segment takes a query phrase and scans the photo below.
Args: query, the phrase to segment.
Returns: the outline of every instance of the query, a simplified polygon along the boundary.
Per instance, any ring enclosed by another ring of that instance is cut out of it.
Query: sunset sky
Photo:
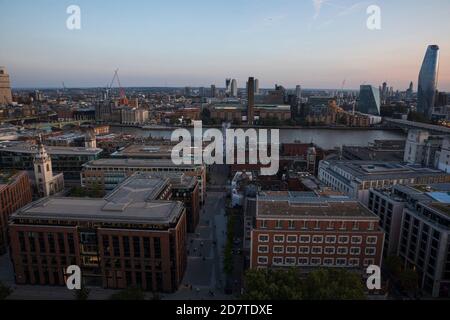
[[[342,81],[346,78],[346,88],[353,89],[364,83],[377,86],[385,80],[396,89],[405,90],[412,80],[416,91],[418,74],[427,46],[434,43],[440,46],[439,90],[450,91],[450,0],[431,0],[427,1],[401,0],[360,1],[350,0],[149,0],[108,1],[96,0],[0,0],[0,64],[7,67],[13,87],[60,87],[63,80],[67,87],[86,86],[105,86],[112,78],[114,69],[119,68],[122,86],[208,86],[213,83],[222,88],[226,77],[237,78],[239,87],[244,87],[246,78],[251,75],[260,78],[260,87],[271,87],[276,83],[289,87],[299,84],[306,88],[340,88]],[[66,25],[66,8],[73,3],[81,7],[81,30],[67,30]],[[370,31],[366,26],[367,7],[373,4],[381,7],[381,30]]]

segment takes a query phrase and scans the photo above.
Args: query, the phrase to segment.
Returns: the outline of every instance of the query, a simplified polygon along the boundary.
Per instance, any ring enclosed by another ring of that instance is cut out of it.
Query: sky
[[[62,87],[62,82],[68,87],[106,86],[111,81],[115,69],[119,69],[122,86],[224,86],[225,78],[236,78],[240,87],[244,87],[247,77],[254,76],[260,80],[260,87],[267,88],[280,84],[289,88],[299,84],[306,88],[337,88],[356,89],[361,84],[380,85],[384,80],[396,89],[405,90],[412,80],[416,89],[418,74],[427,46],[432,43],[440,45],[440,66],[438,89],[450,92],[450,0],[370,0],[366,1],[346,0],[96,0],[0,0],[0,65],[7,67],[13,87]],[[65,26],[69,15],[66,10],[69,5],[78,5],[81,10],[81,30],[70,30]],[[381,8],[381,30],[369,30],[365,24],[369,16],[366,11],[371,4]]]

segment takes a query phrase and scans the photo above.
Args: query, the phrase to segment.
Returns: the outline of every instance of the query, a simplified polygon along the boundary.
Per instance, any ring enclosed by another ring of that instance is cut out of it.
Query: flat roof
[[[115,152],[110,156],[115,157],[147,157],[151,158],[166,157],[170,157],[174,145],[167,144],[155,145],[149,145],[133,144],[128,146],[121,150]]]
[[[73,147],[59,146],[49,146],[45,145],[45,149],[49,155],[97,155],[102,152],[102,149],[98,148]],[[37,153],[37,145],[25,142],[20,142],[15,141],[11,142],[0,142],[0,152],[4,151],[9,152],[24,153],[29,154],[33,154]]]
[[[82,221],[90,221],[120,223],[164,224],[176,222],[183,210],[183,206],[181,202],[156,200],[158,201],[131,201],[127,203],[119,203],[111,202],[106,199],[80,198],[52,197],[43,198],[24,207],[12,215],[13,220],[24,218],[36,219],[41,220],[47,219],[51,220]]]
[[[192,168],[197,168],[204,165],[190,164],[182,164],[178,165],[173,163],[171,159],[132,159],[110,158],[106,159],[99,159],[88,162],[83,165],[85,167],[171,167]]]

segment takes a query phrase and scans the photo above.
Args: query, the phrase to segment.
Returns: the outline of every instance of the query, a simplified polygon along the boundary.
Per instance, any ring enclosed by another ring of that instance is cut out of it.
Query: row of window
[[[305,220],[301,221],[291,220],[275,220],[275,228],[280,229],[286,228],[291,229],[296,229],[299,223],[302,230],[307,230],[309,225],[311,229],[321,230],[321,221],[317,220],[313,229],[310,224],[315,222]],[[359,230],[360,226],[358,221],[348,222],[342,221],[338,223],[334,221],[328,221],[328,225],[323,229],[332,230],[346,230],[351,228],[353,230]],[[263,229],[268,227],[268,220],[260,220],[259,227]],[[375,226],[375,222],[370,222],[367,230],[374,230]]]
[[[277,266],[322,266],[320,265],[326,266],[355,267],[360,266],[360,258],[349,258],[351,259],[343,258],[315,258],[307,258],[303,257],[299,258],[291,257],[272,257],[272,265]],[[265,256],[259,256],[257,259],[258,265],[263,266],[269,264],[269,258]],[[369,258],[363,260],[363,265],[366,266],[371,265],[375,263],[374,259]]]
[[[350,255],[361,255],[361,247],[350,247],[350,249],[347,247],[327,247],[315,246],[311,247],[305,246],[301,246],[297,248],[296,246],[273,246],[272,253],[279,253],[296,254],[297,252],[300,254],[320,254],[324,253],[327,254],[333,254],[346,255],[350,252]],[[376,247],[366,247],[365,250],[365,254],[370,256],[376,254]],[[258,253],[269,253],[269,246],[265,245],[258,245]]]
[[[345,244],[349,243],[356,244],[362,244],[363,238],[362,236],[338,236],[332,235],[328,236],[316,235],[303,235],[299,236],[295,235],[273,235],[272,242],[279,243],[285,243],[283,242],[292,243],[322,243],[336,243]],[[366,236],[366,244],[377,244],[378,236]],[[269,234],[261,234],[257,237],[259,242],[269,242],[270,238]]]

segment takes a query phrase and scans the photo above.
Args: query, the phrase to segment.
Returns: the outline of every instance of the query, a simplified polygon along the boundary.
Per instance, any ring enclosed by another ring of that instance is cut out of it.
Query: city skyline
[[[293,89],[299,83],[305,88],[328,89],[339,88],[345,79],[345,89],[358,89],[361,84],[378,85],[384,81],[399,90],[407,89],[410,81],[414,82],[415,90],[425,47],[436,43],[441,49],[441,60],[438,85],[438,90],[450,92],[450,41],[446,36],[450,26],[445,14],[450,8],[448,1],[437,1],[432,5],[419,2],[412,7],[408,1],[379,1],[373,3],[381,7],[381,30],[369,30],[366,26],[368,2],[351,0],[306,1],[302,2],[286,0],[281,4],[250,0],[210,3],[203,1],[185,2],[176,0],[147,3],[139,1],[119,2],[58,1],[22,2],[16,3],[0,0],[4,17],[0,22],[2,43],[0,65],[7,67],[13,88],[61,87],[63,81],[67,87],[103,87],[109,82],[115,69],[119,67],[123,87],[146,87],[223,86],[225,76],[235,78],[242,89],[248,75],[261,79],[260,88],[270,88],[276,83]],[[81,7],[81,30],[66,29],[67,7],[73,3]]]

